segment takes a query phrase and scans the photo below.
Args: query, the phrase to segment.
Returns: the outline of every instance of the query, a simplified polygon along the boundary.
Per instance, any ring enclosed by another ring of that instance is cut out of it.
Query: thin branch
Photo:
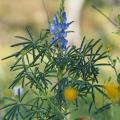
[[[96,7],[97,6],[92,5],[93,8],[101,14],[109,21],[115,26],[119,28],[119,26],[112,20],[100,10]]]

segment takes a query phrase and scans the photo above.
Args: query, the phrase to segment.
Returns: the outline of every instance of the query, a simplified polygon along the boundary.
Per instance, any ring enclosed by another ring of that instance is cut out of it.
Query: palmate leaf
[[[22,97],[20,94],[20,90],[18,90],[18,97],[15,99],[10,99],[12,98],[6,100],[10,100],[10,102],[12,102],[7,105],[3,106],[0,110],[5,109],[7,109],[7,113],[4,115],[3,120],[14,120],[14,119],[18,120],[22,119],[20,120],[24,120],[24,114],[22,113],[23,109],[25,112],[27,108],[26,109],[26,105],[25,107],[23,103],[22,103],[25,96],[27,95],[28,91],[26,91],[23,95]]]
[[[22,52],[30,53],[31,55],[30,51],[35,51],[35,49],[39,48],[40,49],[41,48],[41,50],[45,48],[42,48],[41,47],[42,44],[43,46],[47,43],[45,43],[48,33],[46,30],[43,34],[41,31],[40,38],[35,39],[37,38],[33,38],[31,31],[32,30],[28,27],[27,29],[26,27],[26,30],[29,36],[29,38],[22,37],[20,36],[16,36],[16,38],[19,38],[23,40],[27,40],[27,42],[23,42],[12,45],[10,46],[13,47],[23,46],[23,48],[19,51],[5,58],[2,58],[4,59],[2,60],[7,59],[11,57],[15,57],[13,56],[17,57],[20,56]],[[33,55],[34,57],[34,53],[32,53]],[[38,46],[40,47],[37,47]]]
[[[100,60],[107,57],[106,53],[99,53],[102,47],[102,46],[101,44],[95,52],[94,47],[101,41],[99,40],[95,41],[97,42],[92,42],[95,40],[91,40],[88,44],[89,45],[84,44],[85,37],[84,39],[81,46],[84,49],[78,48],[78,49],[74,47],[73,50],[71,48],[70,52],[68,52],[65,56],[69,55],[70,56],[72,57],[68,57],[68,58],[73,61],[69,62],[71,63],[67,62],[69,63],[70,66],[68,66],[69,74],[70,76],[74,74],[76,74],[76,78],[77,77],[79,78],[82,73],[83,75],[84,76],[90,76],[88,75],[93,74],[94,77],[96,77],[98,73],[98,70],[96,68],[95,63]],[[101,66],[102,64],[106,65],[106,63],[102,63]],[[75,59],[72,60],[72,59],[73,58]],[[75,77],[74,75],[73,78]],[[88,62],[87,60],[88,58]],[[91,71],[92,69],[92,73]]]
[[[46,73],[40,72],[39,68],[37,67],[36,66],[33,70],[31,69],[29,73],[28,71],[25,75],[25,79],[26,77],[29,82],[25,85],[29,85],[30,83],[30,88],[35,87],[40,90],[44,89],[44,90],[48,88],[49,87],[47,86],[52,84],[50,80],[48,80],[48,78],[46,77],[48,77]]]
[[[16,57],[17,60],[15,61],[14,65],[10,66],[11,70],[15,71],[18,70],[22,70],[18,74],[13,82],[10,87],[14,87],[17,84],[23,81],[22,79],[24,79],[26,75],[27,71],[28,73],[28,68],[35,68],[33,67],[40,65],[35,62],[39,59],[41,59],[41,63],[42,62],[47,48],[48,46],[48,44],[45,39],[46,39],[48,32],[44,31],[44,33],[41,32],[40,36],[36,41],[33,37],[31,33],[31,32],[30,28],[28,28],[26,29],[29,36],[29,38],[22,37],[18,36],[16,37],[22,39],[27,40],[27,42],[23,42],[12,45],[12,47],[24,46],[23,47],[20,51],[19,51],[5,58],[2,59],[4,60],[12,57]],[[33,60],[32,62],[28,59],[31,59],[28,57],[33,56]],[[26,60],[27,62],[27,63],[25,62]],[[36,53],[37,51],[37,55]]]
[[[47,117],[46,112],[47,114],[47,109],[43,108],[41,98],[37,97],[35,98],[30,102],[32,102],[32,106],[31,104],[28,111],[27,110],[27,115],[23,118],[26,119],[31,119],[31,120],[35,118],[37,119],[41,119],[41,120],[45,118],[46,115]],[[29,104],[28,105],[29,107]]]
[[[47,95],[44,99],[41,95],[42,91],[38,91],[40,92],[32,90],[32,94],[33,94],[36,96],[34,97],[30,100],[27,102],[27,106],[29,106],[29,109],[27,114],[24,118],[24,119],[28,119],[32,120],[33,119],[37,119],[44,120],[46,116],[48,119],[51,115],[51,109],[49,107],[47,100]]]

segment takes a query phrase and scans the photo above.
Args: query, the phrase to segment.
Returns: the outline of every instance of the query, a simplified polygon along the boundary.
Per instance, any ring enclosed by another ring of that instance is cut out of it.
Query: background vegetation
[[[40,31],[40,29],[45,28],[43,27],[47,28],[47,18],[45,10],[43,5],[42,0],[36,0],[32,1],[28,0],[22,0],[20,1],[16,0],[12,0],[8,2],[8,0],[0,0],[0,58],[2,58],[8,55],[17,49],[8,47],[12,44],[18,42],[20,42],[13,37],[16,35],[26,35],[24,31],[25,27],[29,25],[31,26],[34,31],[34,33]],[[117,3],[117,0],[114,4],[108,0],[104,1],[99,1],[91,0],[85,4],[83,9],[80,24],[82,31],[83,36],[88,36],[86,37],[90,39],[93,38],[101,38],[104,45],[104,47],[105,51],[109,46],[113,49],[109,52],[111,53],[113,57],[120,56],[119,51],[120,46],[119,42],[119,38],[120,36],[114,33],[115,32],[117,31],[117,28],[112,24],[103,16],[100,14],[94,9],[92,7],[93,3],[95,5],[111,18],[114,22],[116,20],[116,16],[119,14],[119,0]],[[7,89],[9,85],[13,79],[16,73],[10,72],[8,65],[13,63],[15,61],[8,60],[6,61],[0,61],[0,104],[2,105],[4,102],[2,98],[4,96],[9,96],[14,93],[8,89]],[[48,11],[50,18],[56,11],[58,7],[58,1],[56,0],[46,0],[47,11]],[[102,76],[101,79],[101,83],[108,79],[110,77],[115,83],[115,75],[112,69],[108,69],[108,67],[106,72],[106,68],[101,68],[101,72]],[[86,112],[86,107],[81,106],[84,116],[84,109]],[[3,112],[0,112],[0,116],[2,116]],[[100,119],[101,120],[102,116]]]

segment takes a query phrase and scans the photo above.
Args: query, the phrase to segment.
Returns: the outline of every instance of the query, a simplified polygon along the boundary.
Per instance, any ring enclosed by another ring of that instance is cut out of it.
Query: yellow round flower
[[[106,91],[109,98],[114,102],[119,102],[120,99],[119,86],[112,83],[111,83],[107,85],[104,85],[104,87]]]
[[[69,87],[67,87],[66,89],[65,87],[64,94],[65,99],[71,102],[74,102],[72,101],[76,100],[77,96],[77,92],[75,88]]]

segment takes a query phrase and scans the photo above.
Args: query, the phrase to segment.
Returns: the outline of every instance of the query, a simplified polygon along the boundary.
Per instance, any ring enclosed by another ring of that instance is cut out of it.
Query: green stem
[[[61,8],[64,10],[64,1],[66,0],[60,0],[61,3],[60,4]]]

